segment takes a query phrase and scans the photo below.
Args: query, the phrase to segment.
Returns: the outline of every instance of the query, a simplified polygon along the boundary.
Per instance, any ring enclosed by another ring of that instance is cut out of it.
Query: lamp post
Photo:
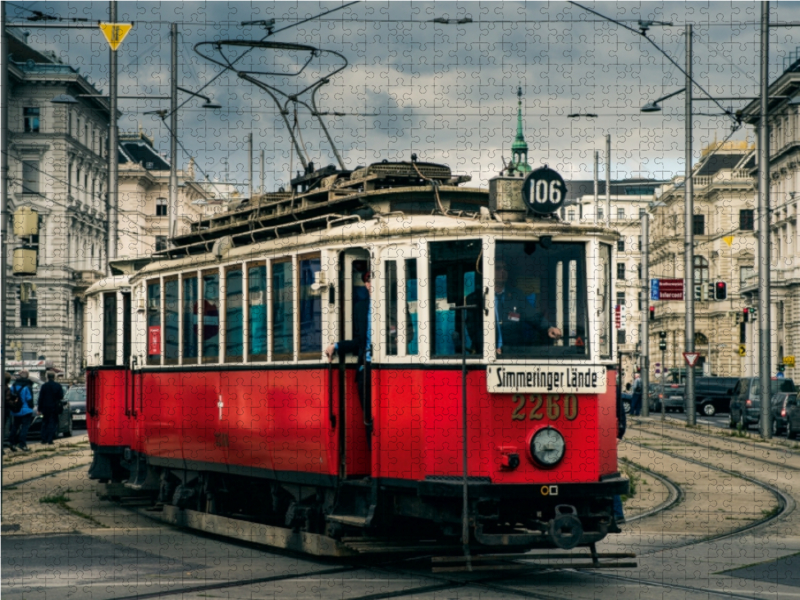
[[[641,367],[642,371],[641,381],[642,385],[642,395],[641,416],[649,417],[649,253],[649,214],[645,211],[641,218],[642,246],[642,264],[641,273],[642,281],[640,286],[641,308],[641,333],[640,333],[642,353]]]
[[[692,25],[685,25],[685,47],[686,51],[685,64],[686,84],[684,88],[647,104],[641,108],[641,112],[657,112],[661,110],[659,102],[684,92],[686,121],[685,132],[685,175],[684,179],[685,215],[684,244],[685,263],[684,284],[685,316],[685,352],[693,353],[695,349],[695,332],[694,325],[695,317],[694,294],[694,244],[693,221],[694,203],[692,177],[692,48]],[[685,408],[688,425],[696,424],[694,378],[694,368],[687,365],[685,392]]]

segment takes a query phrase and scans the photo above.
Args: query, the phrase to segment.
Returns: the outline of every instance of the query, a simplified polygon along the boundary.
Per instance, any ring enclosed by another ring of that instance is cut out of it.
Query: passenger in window
[[[372,304],[371,300],[372,294],[371,272],[367,271],[362,274],[362,280],[368,296],[360,300],[356,299],[354,303],[353,339],[341,341],[330,345],[324,350],[329,362],[332,361],[334,353],[338,352],[341,358],[347,354],[356,354],[358,358],[358,368],[356,380],[360,402],[363,410],[368,399],[367,373],[371,360],[371,330]]]
[[[544,315],[536,309],[532,298],[508,283],[509,270],[505,261],[498,258],[495,262],[495,298],[494,307],[496,330],[496,350],[498,355],[502,355],[504,346],[518,346],[542,345],[549,339],[559,339],[563,336],[560,329],[551,325]],[[481,348],[483,330],[480,324],[480,311],[473,311],[467,322],[467,330],[475,348]],[[467,298],[467,305],[484,306],[477,290]]]

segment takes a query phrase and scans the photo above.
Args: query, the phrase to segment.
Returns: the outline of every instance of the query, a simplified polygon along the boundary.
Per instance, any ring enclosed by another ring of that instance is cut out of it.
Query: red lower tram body
[[[442,537],[460,537],[463,499],[463,443],[467,443],[467,488],[473,543],[518,548],[569,547],[594,543],[617,529],[612,512],[613,495],[627,492],[627,481],[617,473],[616,390],[612,383],[603,395],[516,395],[487,393],[485,368],[467,371],[467,432],[462,427],[462,374],[460,369],[405,369],[372,367],[372,407],[362,411],[355,384],[355,370],[315,366],[289,369],[130,370],[113,367],[92,368],[87,372],[88,428],[94,457],[89,476],[102,481],[123,481],[134,489],[149,490],[161,503],[335,536],[362,534],[404,535],[424,522],[427,533],[438,530]],[[543,468],[532,458],[531,437],[543,426],[558,429],[566,447],[562,461],[551,468]],[[614,382],[616,373],[609,371],[607,381]]]

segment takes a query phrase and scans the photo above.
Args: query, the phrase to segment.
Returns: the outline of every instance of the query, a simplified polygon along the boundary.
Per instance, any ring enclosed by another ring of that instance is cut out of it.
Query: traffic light
[[[649,309],[649,319],[650,321],[654,321],[655,319],[655,308],[654,306],[650,306]]]
[[[757,318],[757,314],[758,310],[757,307],[752,307],[749,309],[750,313],[750,319],[754,322]]]
[[[745,323],[749,322],[750,318],[750,311],[749,307],[745,307],[742,311],[742,319],[744,323]]]
[[[660,331],[659,334],[659,338],[663,340],[666,340],[667,336],[667,332],[665,331]]]
[[[779,364],[777,368],[778,372],[785,372],[786,366],[783,364]]]
[[[713,296],[715,300],[723,300],[727,299],[727,287],[726,283],[722,281],[718,281],[715,285],[714,294]]]

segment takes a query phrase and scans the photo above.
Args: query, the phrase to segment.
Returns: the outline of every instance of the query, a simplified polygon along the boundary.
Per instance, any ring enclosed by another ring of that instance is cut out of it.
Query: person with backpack
[[[38,402],[38,410],[42,415],[42,420],[41,443],[44,445],[54,445],[54,440],[58,427],[59,417],[63,411],[62,401],[64,397],[63,387],[55,381],[55,373],[52,371],[47,371],[47,382],[41,387]]]
[[[27,434],[35,414],[33,396],[33,382],[29,379],[27,370],[21,370],[11,388],[11,413],[13,417],[13,422],[10,439],[10,449],[15,452],[18,446],[24,452],[30,451],[27,445]]]
[[[10,429],[11,419],[11,404],[13,400],[10,387],[11,377],[10,373],[6,372],[5,375],[5,384],[3,400],[3,411],[2,434],[3,453],[5,453],[5,448],[7,445],[8,430]]]

